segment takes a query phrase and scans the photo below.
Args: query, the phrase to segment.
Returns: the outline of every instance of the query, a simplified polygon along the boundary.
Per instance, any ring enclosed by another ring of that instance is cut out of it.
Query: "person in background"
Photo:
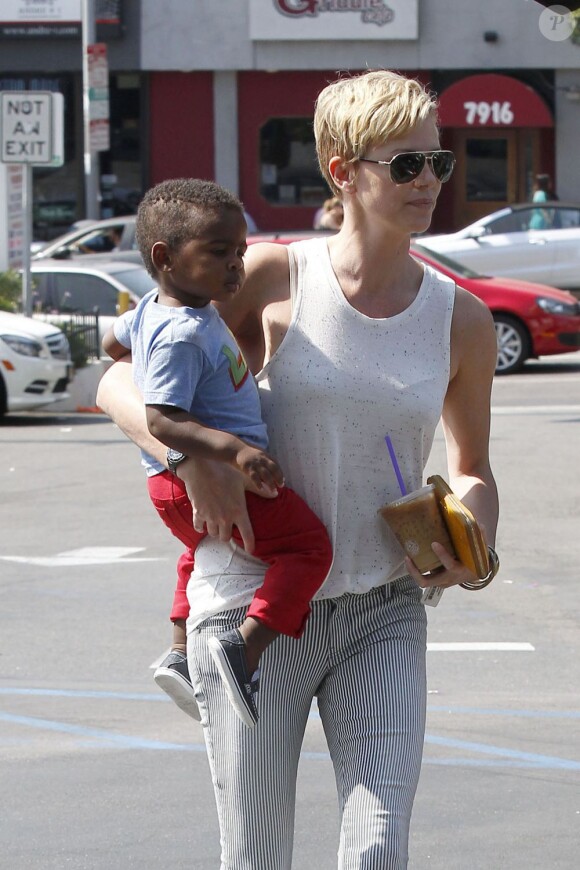
[[[342,202],[338,197],[334,196],[326,200],[319,212],[315,215],[314,226],[315,229],[328,229],[339,230],[342,224],[344,213]]]
[[[551,180],[549,174],[537,174],[532,201],[535,203],[544,203],[554,199],[555,195],[552,190],[551,185]],[[529,223],[529,229],[538,230],[549,228],[552,224],[552,210],[544,208],[538,208],[533,210]]]
[[[334,769],[339,813],[338,870],[402,870],[407,867],[410,818],[421,766],[426,714],[426,615],[421,593],[428,587],[483,583],[438,542],[431,544],[443,566],[435,576],[422,576],[380,519],[378,508],[401,495],[384,436],[390,435],[408,491],[420,488],[438,422],[442,419],[451,487],[485,528],[489,546],[494,544],[498,512],[497,492],[489,461],[490,393],[498,351],[492,315],[482,302],[409,254],[411,237],[428,229],[441,187],[453,173],[454,154],[440,149],[436,101],[419,82],[386,70],[373,70],[329,83],[316,100],[314,127],[320,170],[344,206],[344,220],[338,233],[284,245],[265,243],[252,245],[245,256],[246,285],[220,309],[257,377],[272,451],[284,469],[287,481],[305,499],[330,531],[335,557],[327,580],[312,602],[312,611],[299,644],[282,636],[265,651],[259,724],[250,733],[215,691],[207,639],[240,621],[263,572],[231,539],[232,526],[251,538],[242,476],[231,467],[188,459],[177,470],[192,497],[194,526],[210,533],[198,546],[189,586],[188,657],[192,677],[204,701],[202,719],[218,807],[222,870],[288,870],[292,863],[296,785],[301,746],[315,697]],[[118,362],[107,371],[98,394],[98,403],[132,439],[162,459],[166,452],[147,433],[141,399],[133,387],[129,366]],[[213,614],[196,615],[214,589]]]

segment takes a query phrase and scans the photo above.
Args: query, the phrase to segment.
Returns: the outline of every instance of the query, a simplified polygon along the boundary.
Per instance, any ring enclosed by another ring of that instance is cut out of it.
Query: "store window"
[[[479,201],[504,202],[508,201],[508,141],[503,138],[468,138],[466,144],[466,201]]]
[[[311,118],[270,118],[260,130],[260,193],[271,205],[292,206],[320,206],[329,195],[327,186],[318,168]]]
[[[111,75],[109,96],[110,108],[110,150],[100,154],[101,187],[102,201],[101,210],[103,218],[131,214],[135,213],[142,195],[142,163],[143,145],[141,131],[141,116],[140,79],[138,74],[123,73]]]

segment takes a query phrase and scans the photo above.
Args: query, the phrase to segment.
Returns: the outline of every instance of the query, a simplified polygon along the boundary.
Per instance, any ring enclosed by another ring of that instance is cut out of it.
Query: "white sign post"
[[[28,316],[32,316],[32,299],[30,269],[30,249],[32,237],[32,166],[61,166],[64,159],[63,147],[64,133],[64,99],[62,94],[38,91],[0,92],[0,161],[6,164],[20,164],[23,170],[22,185],[22,203],[23,221],[22,225],[23,267],[23,312]]]

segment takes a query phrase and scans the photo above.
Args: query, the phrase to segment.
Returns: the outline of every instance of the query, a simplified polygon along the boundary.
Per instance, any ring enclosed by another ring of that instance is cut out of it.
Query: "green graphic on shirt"
[[[235,391],[239,390],[247,378],[249,371],[245,360],[240,350],[237,358],[230,346],[223,345],[221,349],[229,361],[229,373]]]

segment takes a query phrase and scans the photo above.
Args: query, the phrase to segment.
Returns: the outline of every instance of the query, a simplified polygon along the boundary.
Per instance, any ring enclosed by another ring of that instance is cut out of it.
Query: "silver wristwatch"
[[[177,467],[188,457],[183,453],[179,451],[169,448],[167,450],[166,459],[168,468],[173,474],[177,474]]]

